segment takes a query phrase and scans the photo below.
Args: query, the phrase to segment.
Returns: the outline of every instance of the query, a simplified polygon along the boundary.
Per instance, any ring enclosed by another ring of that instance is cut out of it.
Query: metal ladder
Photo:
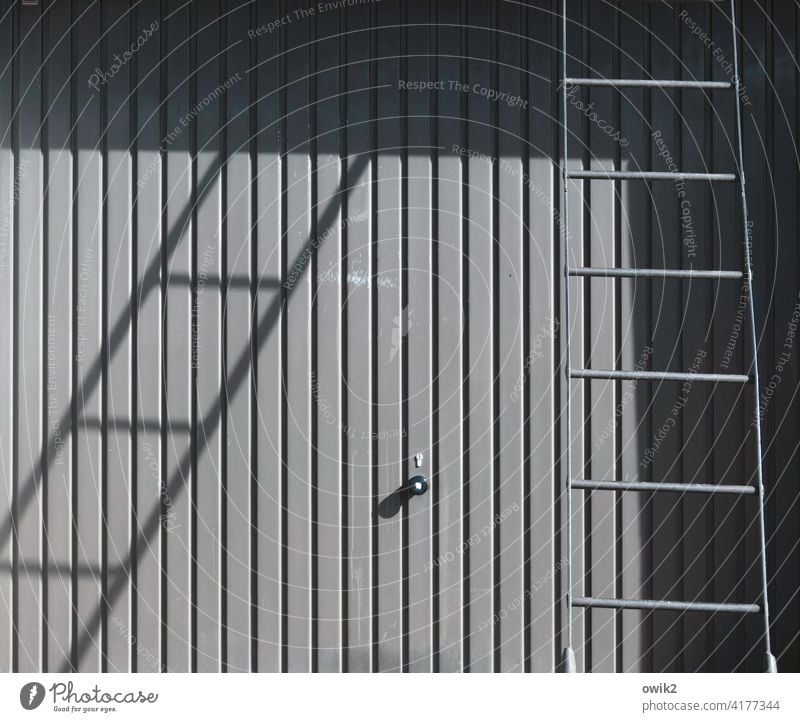
[[[734,0],[730,0],[730,15],[734,60],[734,82],[664,80],[568,78],[567,47],[568,0],[562,0],[562,82],[563,146],[561,173],[563,186],[562,247],[564,262],[564,308],[565,352],[564,367],[566,394],[565,422],[567,443],[565,468],[566,522],[567,552],[565,568],[567,628],[561,663],[561,672],[576,672],[576,665],[573,647],[573,611],[575,607],[588,608],[688,611],[712,613],[761,614],[763,618],[765,647],[765,672],[777,672],[777,662],[771,651],[767,580],[764,498],[757,343],[752,283],[750,227],[748,221],[743,160],[740,80]],[[587,597],[573,595],[572,557],[573,553],[572,490],[589,490],[698,493],[711,494],[758,494],[758,516],[760,541],[761,603],[745,604]],[[755,429],[757,449],[757,486],[588,480],[572,478],[572,426],[571,421],[572,383],[591,379],[665,381],[688,381],[743,384],[752,382],[754,387]],[[577,369],[572,367],[570,344],[570,280],[577,277],[720,280],[745,279],[747,285],[751,347],[753,351],[752,374],[683,373],[675,372]],[[568,207],[568,188],[571,180],[611,180],[739,182],[744,232],[744,271],[575,267],[571,266],[569,250]],[[736,91],[736,106],[738,174],[685,172],[651,172],[568,170],[568,89],[576,86],[618,88],[665,88]]]

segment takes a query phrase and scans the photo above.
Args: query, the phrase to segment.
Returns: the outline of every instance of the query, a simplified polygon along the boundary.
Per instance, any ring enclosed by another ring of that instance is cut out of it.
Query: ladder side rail
[[[737,143],[742,215],[744,230],[744,263],[749,302],[750,337],[753,357],[753,369],[756,448],[757,452],[757,482],[759,501],[758,517],[759,523],[762,593],[762,602],[767,672],[777,672],[777,664],[771,649],[768,595],[768,582],[766,554],[765,499],[763,473],[761,419],[760,386],[758,363],[758,345],[752,279],[752,239],[750,231],[745,182],[741,109],[741,81],[739,67],[737,30],[735,0],[730,0],[730,17],[734,62],[734,79],[736,94],[735,102],[737,131]]]
[[[567,67],[568,56],[567,43],[568,0],[562,0],[562,137],[563,141],[562,154],[562,170],[563,204],[561,220],[563,264],[564,304],[564,319],[562,325],[565,337],[564,348],[563,378],[565,385],[566,408],[565,413],[566,452],[565,466],[565,490],[567,551],[565,565],[566,589],[565,600],[567,623],[567,643],[562,655],[561,668],[563,672],[576,672],[576,667],[573,646],[573,571],[572,567],[573,545],[573,513],[571,481],[572,477],[572,438],[571,349],[570,270],[568,185],[569,181],[567,173],[568,153],[568,101],[566,80],[568,76]]]

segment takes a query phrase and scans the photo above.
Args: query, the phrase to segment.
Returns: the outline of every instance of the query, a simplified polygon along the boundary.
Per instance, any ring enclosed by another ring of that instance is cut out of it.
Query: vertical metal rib
[[[761,426],[760,385],[758,366],[758,352],[753,290],[752,285],[752,267],[751,262],[752,246],[746,197],[742,134],[740,81],[735,8],[735,0],[730,0],[730,16],[734,61],[734,78],[736,93],[735,107],[736,111],[738,161],[739,168],[740,188],[744,229],[744,261],[749,303],[749,314],[753,360],[755,427],[757,452],[757,476],[759,499],[759,507],[758,516],[759,524],[764,630],[766,654],[771,666],[773,662],[771,648],[768,597],[768,585],[766,556],[765,501],[763,470]]]

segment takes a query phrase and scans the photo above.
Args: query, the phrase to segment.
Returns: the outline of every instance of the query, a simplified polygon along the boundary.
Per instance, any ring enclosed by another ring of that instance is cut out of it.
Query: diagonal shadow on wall
[[[282,295],[277,295],[265,310],[252,333],[247,348],[227,370],[215,402],[200,422],[205,438],[211,437],[220,424],[223,412],[223,399],[247,382],[251,360],[250,352],[259,350],[278,325],[284,307],[293,291],[299,284],[288,285]],[[76,659],[62,666],[61,672],[73,671],[91,647],[91,642],[98,631],[103,617],[104,605],[110,608],[129,582],[136,549],[153,539],[161,525],[160,509],[156,509],[138,528],[136,538],[122,565],[109,572],[106,595],[92,615],[84,624],[76,649]],[[190,472],[193,459],[202,455],[207,449],[206,444],[197,444],[193,434],[192,440],[166,485],[165,494],[175,500],[185,489],[183,481]],[[321,236],[335,225],[339,208],[338,201],[348,190],[341,184],[317,219],[317,231]],[[185,215],[170,236],[169,251],[173,251],[182,233],[182,229],[191,214],[191,209],[187,209]],[[304,246],[292,261],[286,263],[289,268],[296,267],[305,254],[311,254],[315,251],[314,238],[309,238]],[[367,166],[368,156],[358,156],[348,171],[348,176],[358,178]],[[37,487],[30,481],[26,487],[31,489],[27,495],[28,500],[33,497]],[[151,290],[157,285],[158,267],[153,272],[155,280],[147,289]],[[123,327],[117,333],[118,341],[124,330],[124,319],[117,325]],[[311,263],[300,264],[301,273],[305,273]],[[99,371],[92,380],[96,383],[99,378]],[[115,348],[112,333],[111,350]]]

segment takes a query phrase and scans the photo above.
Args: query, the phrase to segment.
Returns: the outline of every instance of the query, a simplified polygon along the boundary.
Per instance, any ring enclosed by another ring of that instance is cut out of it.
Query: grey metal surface
[[[0,0],[0,614],[0,670],[95,671],[550,671],[559,664],[566,622],[560,591],[564,572],[561,345],[559,221],[559,2],[363,2],[302,17],[297,3],[124,3],[44,0],[36,7]],[[742,4],[743,83],[750,101],[743,123],[764,389],[780,374],[763,413],[773,639],[781,670],[798,669],[800,527],[796,348],[782,361],[798,295],[796,113],[797,10],[788,2],[762,7],[748,0]],[[736,268],[738,205],[733,184],[690,186],[698,253],[688,258],[674,182],[650,134],[656,127],[681,168],[730,173],[734,93],[720,93],[716,109],[700,112],[685,93],[655,93],[640,86],[578,89],[629,143],[622,148],[571,104],[570,127],[581,127],[595,155],[576,141],[569,167],[599,174],[570,187],[576,268]],[[752,495],[582,493],[575,496],[576,578],[595,597],[713,599],[742,604],[758,598],[758,588],[740,572],[755,562]],[[694,386],[663,440],[658,431],[681,400],[680,387],[643,378],[580,383],[573,402],[576,477],[674,483],[748,484],[754,469],[752,451],[740,442],[754,411],[734,385]],[[646,283],[574,281],[573,313],[579,323],[573,366],[679,372],[705,351],[698,373],[745,373],[749,349],[737,329],[740,284],[677,284],[656,270]],[[761,669],[758,620],[594,609],[575,612],[575,666],[580,671]],[[579,13],[610,38],[574,32],[570,57],[593,57],[593,70],[607,77],[731,80],[673,10],[660,3],[624,2],[618,15],[605,3],[587,2]],[[400,79],[457,81],[520,96],[519,104],[460,89],[397,90]],[[733,56],[713,3],[687,3],[685,9]],[[661,168],[670,184],[607,182],[608,172]],[[391,495],[417,472],[431,481],[427,494],[405,501]],[[147,39],[111,74],[111,68],[141,36]],[[717,327],[707,339],[705,317],[714,308]],[[94,88],[88,81],[98,69],[110,74]],[[604,439],[588,464],[587,444]]]

